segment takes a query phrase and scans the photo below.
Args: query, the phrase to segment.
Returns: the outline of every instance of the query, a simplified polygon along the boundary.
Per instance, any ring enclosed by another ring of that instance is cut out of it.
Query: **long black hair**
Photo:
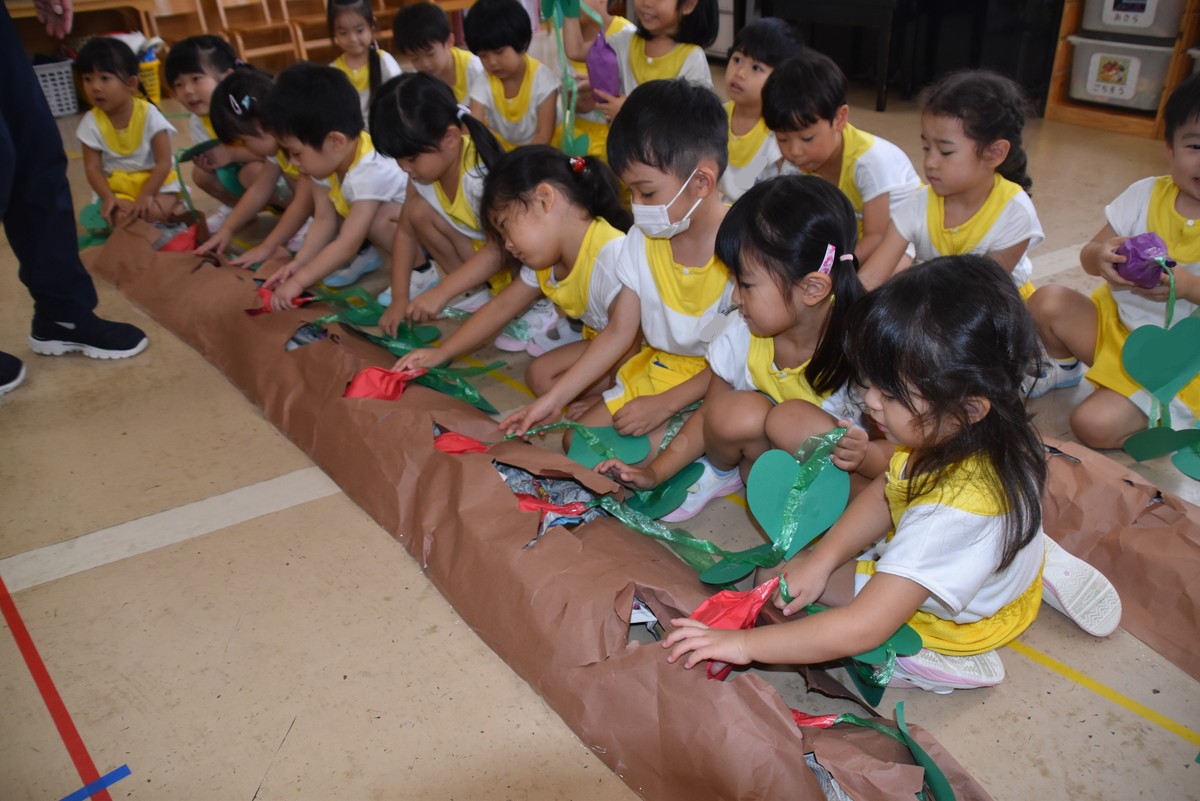
[[[327,11],[327,23],[330,39],[333,40],[337,17],[344,13],[355,13],[365,20],[374,33],[377,25],[373,9],[370,0],[328,0]],[[382,81],[382,68],[377,44],[373,36],[368,55],[368,65],[369,103],[374,97]]]
[[[253,68],[237,69],[218,83],[210,98],[210,120],[217,138],[224,143],[229,144],[245,136],[258,136],[262,131],[262,111],[264,102],[274,87],[274,79],[268,74]]]
[[[96,36],[89,40],[79,51],[75,63],[75,68],[81,76],[98,72],[107,72],[117,76],[122,81],[128,81],[130,77],[138,78],[137,88],[142,97],[153,104],[139,77],[139,65],[137,57],[129,46],[119,39],[103,36]]]
[[[939,257],[900,273],[864,298],[855,310],[844,344],[859,381],[899,400],[923,424],[932,425],[931,444],[915,449],[910,469],[909,500],[927,493],[966,461],[978,456],[987,466],[986,472],[971,477],[1006,511],[1004,544],[998,569],[1005,569],[1041,528],[1041,500],[1047,473],[1042,444],[1025,407],[1020,387],[1028,366],[1039,356],[1039,343],[1033,322],[1009,275],[990,258],[973,255]],[[984,397],[991,405],[982,419],[971,422],[968,400]],[[920,400],[929,406],[922,414]]]
[[[490,237],[498,240],[502,238],[492,223],[492,212],[514,203],[526,204],[530,193],[540,184],[550,184],[563,193],[571,203],[585,208],[591,217],[604,219],[613,226],[627,232],[632,223],[631,215],[621,202],[619,183],[610,168],[596,157],[568,157],[555,148],[545,145],[532,145],[518,148],[502,156],[491,168],[486,179],[481,202],[485,230]]]
[[[409,72],[394,78],[384,84],[373,101],[370,112],[372,140],[380,153],[391,158],[410,158],[436,149],[448,127],[453,125],[465,129],[472,139],[483,167],[488,169],[503,155],[503,149],[485,124],[471,115],[466,107],[458,104],[450,87],[438,79],[420,72]]]
[[[731,207],[718,229],[715,252],[740,282],[749,261],[767,270],[782,290],[788,291],[822,266],[831,245],[833,249],[830,271],[834,302],[804,376],[817,393],[831,392],[847,384],[853,373],[842,344],[852,308],[865,292],[857,274],[858,262],[854,254],[857,238],[857,222],[850,201],[835,185],[814,176],[788,175],[756,184]]]
[[[1012,79],[987,70],[964,70],[947,75],[922,91],[919,100],[922,112],[961,120],[965,135],[976,143],[978,155],[990,144],[1002,139],[1011,143],[1007,158],[996,168],[1001,176],[1019,185],[1030,195],[1033,182],[1027,171],[1028,160],[1023,145],[1023,127],[1030,107],[1023,91]]]

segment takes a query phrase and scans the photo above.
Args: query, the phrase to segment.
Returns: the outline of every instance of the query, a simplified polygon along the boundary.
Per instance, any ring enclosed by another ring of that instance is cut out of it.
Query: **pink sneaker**
[[[1086,562],[1072,555],[1047,536],[1045,548],[1046,557],[1042,579],[1044,602],[1073,621],[1082,630],[1096,637],[1104,637],[1113,633],[1120,624],[1122,605],[1117,591],[1103,574]]]
[[[557,309],[550,300],[543,298],[537,301],[523,314],[515,320],[512,326],[513,334],[506,332],[500,334],[493,343],[498,349],[509,352],[524,352],[533,338],[545,333],[556,326],[559,319]]]
[[[724,474],[718,473],[716,469],[704,456],[697,460],[704,465],[704,471],[696,482],[688,488],[688,496],[679,507],[661,518],[665,522],[681,522],[692,518],[699,514],[708,503],[715,498],[731,494],[744,487],[739,470],[735,467],[732,471]]]
[[[897,657],[894,675],[888,687],[908,688],[915,687],[939,694],[948,694],[957,689],[970,689],[994,686],[1000,683],[1006,674],[997,651],[992,651],[970,656],[949,656],[922,648],[918,653],[908,657]]]

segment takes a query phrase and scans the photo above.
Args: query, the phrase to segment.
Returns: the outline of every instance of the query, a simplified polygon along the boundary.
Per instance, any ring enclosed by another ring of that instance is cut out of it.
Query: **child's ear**
[[[697,191],[700,197],[706,197],[711,193],[717,190],[719,178],[717,165],[715,160],[710,159],[706,159],[698,165],[694,183]]]
[[[455,47],[456,42],[454,33],[452,31],[443,44],[447,49],[451,49]]]
[[[677,7],[678,12],[681,16],[685,16],[693,12],[697,6],[698,0],[683,0],[683,2],[679,3]]]
[[[806,306],[813,307],[825,301],[831,295],[833,287],[830,275],[814,271],[804,277],[797,288],[801,302]]]
[[[848,122],[849,108],[848,104],[842,104],[837,111],[832,122],[835,132],[841,133]]]
[[[556,193],[553,187],[544,182],[536,185],[533,191],[532,199],[537,206],[540,207],[543,213],[549,210],[554,204],[556,197]]]
[[[124,83],[131,92],[139,92],[140,78],[136,75],[132,75],[125,79]]]
[[[994,169],[1004,162],[1011,151],[1012,146],[1010,141],[1006,139],[999,139],[986,146],[982,157],[985,163]]]
[[[979,396],[971,396],[966,399],[964,403],[964,408],[967,413],[967,417],[971,424],[977,423],[986,417],[990,411],[991,403],[989,399]]]
[[[463,138],[463,130],[456,124],[450,124],[446,129],[439,143],[439,147],[446,149],[454,147]]]
[[[342,150],[349,144],[349,138],[343,133],[338,131],[334,131],[327,134],[321,149],[324,150],[328,148],[335,152]]]

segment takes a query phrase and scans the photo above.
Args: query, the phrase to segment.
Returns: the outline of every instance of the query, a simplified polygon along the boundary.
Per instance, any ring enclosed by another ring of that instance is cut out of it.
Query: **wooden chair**
[[[280,0],[283,15],[292,27],[301,58],[316,61],[312,53],[320,53],[323,57],[328,54],[328,61],[335,57],[334,46],[328,32],[326,3],[321,0]],[[395,12],[387,8],[382,0],[374,0],[373,9],[376,19],[376,39],[381,48],[387,49],[393,37],[392,24]]]
[[[169,45],[191,36],[210,32],[205,12],[199,0],[156,0],[154,13],[151,18],[151,34],[162,38]]]
[[[273,60],[278,61],[286,60],[293,61],[301,57],[292,26],[282,17],[273,16],[266,0],[216,0],[216,9],[222,31],[232,43],[240,58],[248,62]]]

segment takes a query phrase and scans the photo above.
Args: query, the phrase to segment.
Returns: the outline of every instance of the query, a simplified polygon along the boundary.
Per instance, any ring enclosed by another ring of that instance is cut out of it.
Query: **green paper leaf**
[[[1126,440],[1123,449],[1137,461],[1144,461],[1156,458],[1200,444],[1200,429],[1175,430],[1163,427],[1156,427],[1140,431],[1132,435]]]
[[[756,461],[748,477],[746,494],[749,507],[758,522],[773,541],[779,539],[784,527],[785,511],[787,500],[801,467],[792,455],[782,450],[773,450],[765,453]],[[830,463],[820,470],[797,509],[798,526],[796,536],[783,557],[788,560],[814,539],[829,529],[844,511],[849,497],[850,482],[848,474]]]
[[[771,542],[747,550],[731,554],[712,567],[702,572],[699,577],[703,583],[717,585],[731,584],[749,575],[757,566],[769,566],[779,563]]]
[[[190,162],[196,157],[221,145],[220,139],[209,139],[182,150],[177,154],[177,160],[179,164]]]
[[[860,676],[859,672],[854,665],[849,665],[847,671],[863,698],[871,707],[877,707],[882,699],[886,688],[877,686],[866,681]]]
[[[1122,363],[1129,376],[1146,388],[1152,395],[1164,404],[1169,404],[1178,392],[1200,373],[1200,318],[1190,317],[1182,320],[1170,329],[1149,325],[1141,326],[1129,334],[1122,351]]]
[[[913,738],[907,726],[905,718],[903,702],[898,702],[895,711],[898,729],[915,760],[925,771],[925,783],[934,796],[934,801],[956,801],[956,796],[950,784],[945,775],[936,763],[922,747]]]
[[[111,230],[110,223],[102,216],[102,202],[98,200],[86,206],[80,211],[79,220],[81,225],[90,235],[107,235]]]
[[[624,437],[617,433],[613,426],[589,428],[591,432],[601,441],[601,445],[611,451],[614,457],[628,464],[636,464],[646,458],[651,450],[649,440],[646,436]],[[590,469],[609,457],[590,446],[579,432],[575,432],[567,456],[571,459]]]
[[[1200,481],[1200,448],[1196,447],[1181,449],[1173,458],[1172,461],[1176,468],[1189,477],[1196,480]]]
[[[653,519],[658,519],[677,509],[687,498],[688,489],[698,480],[704,471],[704,465],[694,462],[650,491],[635,494],[626,502],[627,506]]]

